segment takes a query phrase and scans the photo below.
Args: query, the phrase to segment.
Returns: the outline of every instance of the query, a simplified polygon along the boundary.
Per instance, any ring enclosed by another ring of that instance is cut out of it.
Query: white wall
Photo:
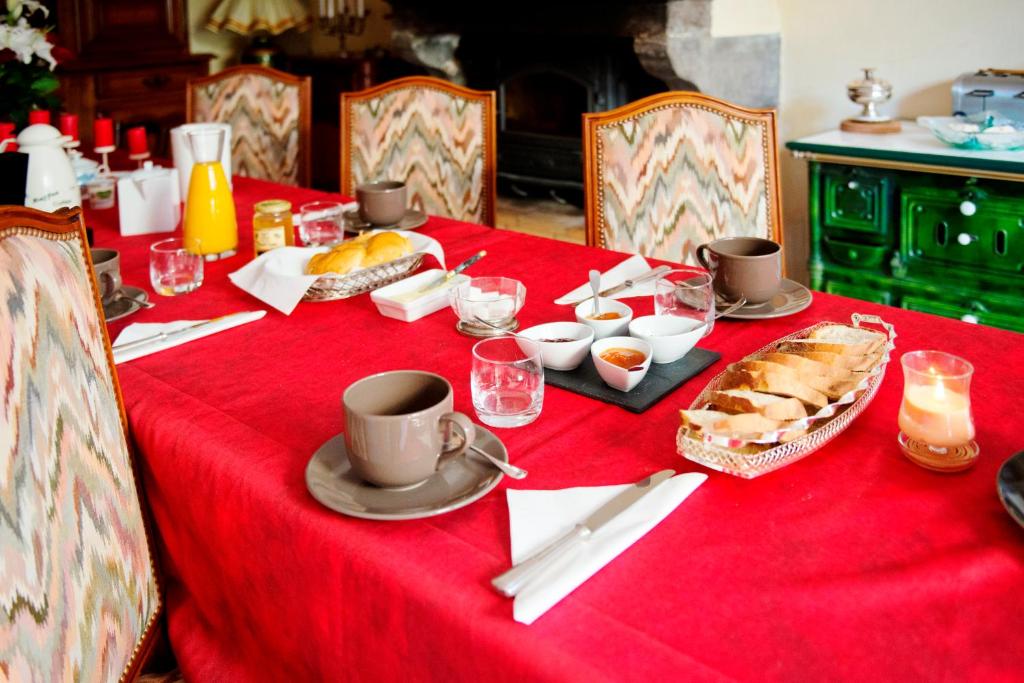
[[[838,126],[839,121],[859,111],[846,97],[845,84],[860,75],[860,67],[878,67],[877,75],[893,83],[894,97],[882,110],[908,120],[924,114],[948,114],[951,109],[950,85],[957,75],[985,67],[1024,69],[1024,47],[1020,37],[1024,26],[1024,0],[858,0],[854,3],[836,0],[777,0],[781,16],[781,89],[779,111],[779,137],[782,142]],[[806,163],[792,159],[788,152],[780,150],[785,236],[791,275],[806,277],[807,211]]]

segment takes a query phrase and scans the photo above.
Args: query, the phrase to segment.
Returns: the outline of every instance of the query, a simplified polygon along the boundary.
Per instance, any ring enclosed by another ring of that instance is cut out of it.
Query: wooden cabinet
[[[156,156],[169,156],[169,130],[185,121],[185,88],[188,80],[208,74],[210,55],[189,54],[185,0],[51,0],[49,4],[61,43],[75,53],[77,58],[57,66],[62,88],[58,91],[65,109],[79,114],[84,148],[91,148],[92,122],[98,113],[109,115],[123,128],[143,124],[149,132],[151,149]]]
[[[809,159],[810,272],[812,289],[1024,332],[1024,214],[1024,163],[1005,153],[963,152],[946,147],[913,124],[906,124],[900,137],[825,133],[788,144],[797,156]]]

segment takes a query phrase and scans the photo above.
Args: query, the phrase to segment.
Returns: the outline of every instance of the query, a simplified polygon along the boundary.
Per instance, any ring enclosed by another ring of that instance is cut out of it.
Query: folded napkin
[[[115,348],[119,345],[125,344],[163,333],[174,332],[206,321],[200,320],[182,320],[165,323],[137,323],[126,326],[118,336],[113,345],[113,354],[115,365],[161,351],[244,324],[258,320],[265,316],[266,310],[254,311],[230,315],[204,326],[162,341],[158,340],[120,351]]]
[[[328,251],[330,247],[281,247],[264,253],[240,269],[229,274],[229,279],[237,286],[267,304],[287,315],[293,311],[309,288],[320,276],[305,274],[305,266],[314,254]],[[396,231],[408,238],[412,244],[414,254],[420,252],[434,256],[441,266],[445,267],[443,250],[439,242],[422,234],[408,231]]]
[[[530,624],[657,525],[708,478],[703,473],[683,473],[675,476],[658,486],[595,533],[575,550],[560,558],[524,587],[514,599],[513,616],[517,622]],[[564,534],[626,488],[627,484],[596,487],[584,487],[547,491],[508,489],[507,496],[510,517],[512,562],[516,565]]]
[[[601,291],[623,283],[627,279],[642,275],[652,269],[644,257],[640,255],[633,255],[601,275],[600,286]],[[617,299],[655,294],[656,279],[652,279],[611,295],[611,299]],[[572,290],[553,302],[560,305],[576,304],[591,296],[592,292],[589,284],[584,284]]]

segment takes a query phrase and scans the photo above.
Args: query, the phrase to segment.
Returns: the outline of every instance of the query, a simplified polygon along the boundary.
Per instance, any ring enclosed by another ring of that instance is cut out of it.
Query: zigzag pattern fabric
[[[79,239],[51,239],[0,232],[0,365],[4,382],[0,399],[0,679],[14,681],[116,681],[121,676],[159,601],[142,515],[102,335]]]
[[[695,250],[701,244],[726,236],[772,237],[769,216],[770,195],[766,180],[763,124],[744,121],[699,108],[678,106],[657,109],[632,119],[601,127],[597,132],[599,155],[599,224],[605,248],[696,265]]]
[[[402,87],[374,98],[350,103],[351,132],[347,140],[351,163],[352,187],[346,188],[348,194],[354,194],[355,185],[382,180],[397,180],[406,182],[410,205],[419,207],[428,214],[445,216],[464,221],[482,223],[486,215],[484,104],[438,90],[421,87]]]
[[[300,133],[300,90],[298,85],[285,83],[257,74],[241,74],[201,85],[194,85],[192,93],[193,120],[199,122],[214,122],[227,123],[232,126],[232,169],[235,174],[292,185],[299,185],[301,148]]]

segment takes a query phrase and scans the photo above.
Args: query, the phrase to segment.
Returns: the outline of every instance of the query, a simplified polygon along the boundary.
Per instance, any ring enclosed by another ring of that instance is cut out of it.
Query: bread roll
[[[344,275],[363,265],[366,254],[365,248],[361,245],[348,242],[342,244],[328,252],[315,255],[309,262],[306,269],[307,274],[318,274],[332,273]]]

